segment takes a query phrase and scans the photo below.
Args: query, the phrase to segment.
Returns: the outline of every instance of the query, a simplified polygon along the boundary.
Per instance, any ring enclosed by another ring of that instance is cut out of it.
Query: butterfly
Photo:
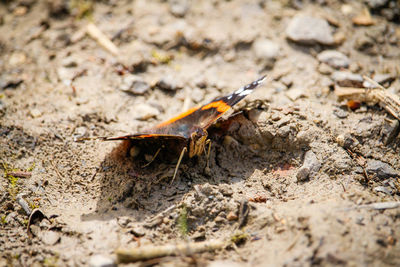
[[[136,157],[143,151],[154,155],[145,166],[149,165],[159,155],[161,151],[165,151],[164,157],[171,157],[171,155],[179,155],[178,161],[173,175],[172,182],[175,178],[181,161],[185,154],[190,158],[201,155],[206,152],[206,147],[208,144],[208,155],[209,157],[211,146],[211,142],[208,138],[208,134],[207,129],[212,125],[225,113],[232,107],[248,95],[264,81],[267,76],[263,76],[249,84],[242,87],[230,94],[216,99],[202,106],[192,108],[180,114],[149,129],[143,133],[137,134],[133,134],[115,137],[101,137],[95,138],[105,141],[110,141],[125,140],[129,147],[128,151],[132,157]]]

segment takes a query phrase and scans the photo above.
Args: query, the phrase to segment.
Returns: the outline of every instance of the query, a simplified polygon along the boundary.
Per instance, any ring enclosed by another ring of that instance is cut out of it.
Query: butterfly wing
[[[178,134],[185,137],[189,137],[194,128],[199,128],[206,129],[211,125],[234,105],[248,95],[265,80],[265,76],[264,76],[247,85],[240,88],[231,94],[214,100],[209,103],[197,108],[193,108],[179,115],[159,124],[150,131],[161,134]]]

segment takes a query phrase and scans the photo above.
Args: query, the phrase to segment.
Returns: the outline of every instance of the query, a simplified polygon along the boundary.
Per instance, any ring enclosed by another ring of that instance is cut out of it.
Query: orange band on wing
[[[216,108],[219,113],[224,113],[232,107],[225,102],[221,100],[220,101],[212,102],[206,105],[201,108],[202,110],[206,110],[212,108]]]
[[[179,114],[179,115],[168,120],[157,125],[156,128],[159,128],[170,124],[185,117],[189,115],[195,111],[198,110],[198,107],[194,107],[196,108],[192,108],[183,113]]]

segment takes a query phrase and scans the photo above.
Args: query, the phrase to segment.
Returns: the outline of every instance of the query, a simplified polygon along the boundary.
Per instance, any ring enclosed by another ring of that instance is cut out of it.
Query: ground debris
[[[171,256],[187,255],[191,255],[207,251],[212,251],[220,249],[227,245],[227,242],[220,240],[212,240],[208,241],[194,243],[184,243],[173,245],[169,245],[155,246],[151,245],[139,247],[140,248],[124,249],[120,248],[115,251],[119,263],[125,263],[134,262],[152,259],[160,257]]]

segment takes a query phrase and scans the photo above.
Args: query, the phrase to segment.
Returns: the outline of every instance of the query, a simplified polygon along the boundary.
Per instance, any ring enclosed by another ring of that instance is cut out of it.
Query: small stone
[[[310,169],[307,167],[303,167],[305,166],[301,167],[300,167],[296,175],[297,181],[300,182],[304,181],[308,179],[310,173]]]
[[[236,221],[238,218],[238,216],[232,211],[228,213],[226,218],[227,218],[228,221]]]
[[[13,53],[12,53],[9,59],[9,64],[12,66],[18,66],[24,64],[26,60],[26,55],[24,53],[20,52],[15,52]]]
[[[348,117],[348,112],[340,108],[336,108],[333,110],[333,114],[338,117],[338,118],[343,119]]]
[[[375,45],[375,40],[371,37],[364,34],[358,37],[357,37],[354,43],[354,48],[362,52],[366,53],[370,55],[376,55],[377,53]]]
[[[167,75],[158,81],[156,85],[158,88],[169,91],[175,91],[179,89],[183,88],[183,85],[177,82],[172,75]]]
[[[263,64],[265,68],[272,68],[279,54],[279,50],[280,50],[279,44],[267,39],[259,39],[254,42],[253,46],[253,50],[257,60]]]
[[[89,260],[89,266],[92,267],[112,267],[117,266],[113,259],[103,255],[93,255]]]
[[[362,88],[363,86],[363,79],[361,75],[352,73],[351,72],[341,71],[335,71],[331,76],[331,77],[339,86],[346,87],[355,87]]]
[[[143,120],[147,120],[154,117],[158,116],[160,113],[160,111],[156,108],[144,103],[142,104],[138,104],[135,109],[136,113],[137,114],[136,119]]]
[[[329,75],[332,74],[333,70],[329,65],[325,63],[320,63],[322,64],[319,64],[318,68],[318,72],[325,75]]]
[[[335,50],[326,50],[318,54],[317,59],[321,62],[325,63],[334,68],[338,69],[342,68],[346,68],[349,66],[350,62],[349,58],[347,56],[340,52]]]
[[[86,127],[80,126],[81,127],[77,127],[74,132],[73,137],[76,142],[79,139],[87,136],[87,131]]]
[[[150,85],[143,80],[139,77],[134,75],[129,75],[125,77],[124,78],[121,85],[119,89],[122,91],[136,95],[142,95],[148,91],[150,89]]]
[[[318,172],[321,166],[321,164],[320,162],[313,151],[311,150],[310,150],[305,153],[303,167],[307,167],[310,169],[310,173],[313,172]]]
[[[304,91],[300,88],[293,88],[285,92],[285,94],[287,97],[293,101],[294,101],[300,98],[308,96],[303,92]]]
[[[371,16],[371,15],[368,9],[366,8],[364,8],[363,11],[352,19],[353,24],[360,26],[369,26],[374,24],[375,23]]]
[[[33,118],[37,118],[41,116],[43,114],[37,109],[35,108],[30,110],[30,114]]]
[[[60,236],[57,232],[53,231],[46,231],[41,233],[41,239],[46,245],[50,245],[51,246],[55,244],[60,240]]]
[[[219,189],[223,196],[228,196],[228,197],[233,195],[233,191],[229,185],[225,184],[221,184],[219,187]]]
[[[190,5],[190,2],[187,0],[174,0],[170,1],[170,13],[177,17],[184,17],[189,9]]]
[[[300,15],[296,15],[290,22],[286,30],[286,34],[289,39],[295,42],[308,45],[313,45],[317,43],[325,45],[334,45],[334,40],[331,28],[326,20],[314,17]]]
[[[400,125],[398,120],[386,120],[381,132],[381,133],[383,137],[384,144],[387,145],[391,143],[396,137],[399,133],[399,127]]]
[[[375,174],[378,178],[382,179],[386,179],[390,177],[397,177],[399,176],[397,172],[388,164],[377,160],[375,160],[371,159],[373,160],[368,160],[366,168],[367,173],[370,174]]]

